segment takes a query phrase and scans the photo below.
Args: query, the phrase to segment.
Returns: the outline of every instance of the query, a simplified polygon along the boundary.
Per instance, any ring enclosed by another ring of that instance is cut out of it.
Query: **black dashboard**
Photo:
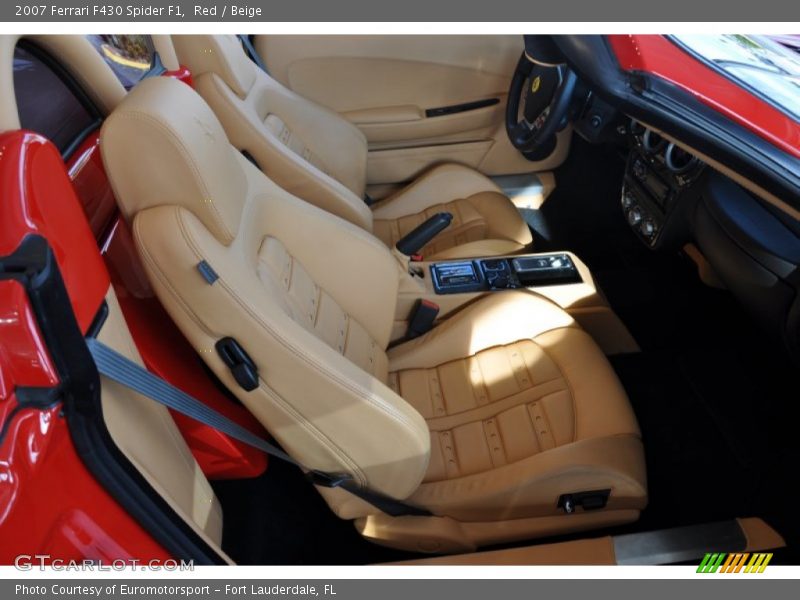
[[[631,120],[627,127],[630,147],[621,194],[621,204],[626,220],[641,241],[653,249],[668,247],[676,248],[686,242],[689,235],[689,221],[692,210],[697,200],[705,172],[705,165],[695,156],[635,120]]]
[[[726,176],[707,166],[696,156],[663,137],[657,132],[632,119],[623,128],[629,147],[620,197],[622,214],[637,238],[652,250],[678,251],[689,243],[696,245],[724,285],[766,329],[782,340],[791,353],[800,361],[800,222],[785,211],[756,196]]]
[[[678,252],[688,244],[696,245],[718,278],[746,309],[785,345],[800,363],[800,172],[797,160],[704,104],[688,92],[653,74],[623,71],[602,36],[553,36],[553,41],[571,69],[578,74],[582,98],[571,119],[576,133],[593,144],[624,145],[627,151],[623,183],[620,190],[621,214],[639,240],[652,250]],[[691,148],[714,161],[714,166],[708,166],[685,148]],[[682,144],[677,146],[658,134],[662,131]],[[720,167],[738,176],[734,179],[716,169]]]

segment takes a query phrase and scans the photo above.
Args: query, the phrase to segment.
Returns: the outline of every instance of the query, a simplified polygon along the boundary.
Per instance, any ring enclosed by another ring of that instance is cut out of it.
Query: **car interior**
[[[38,35],[0,37],[0,131],[22,129],[46,136],[58,151],[111,279],[98,340],[283,448],[296,465],[218,438],[212,445],[205,429],[108,377],[102,377],[102,418],[114,443],[185,527],[224,562],[243,564],[645,564],[693,561],[695,549],[740,535],[743,549],[769,548],[783,562],[796,561],[800,533],[790,486],[800,455],[796,433],[800,316],[800,198],[776,195],[753,175],[598,93],[549,36]]]

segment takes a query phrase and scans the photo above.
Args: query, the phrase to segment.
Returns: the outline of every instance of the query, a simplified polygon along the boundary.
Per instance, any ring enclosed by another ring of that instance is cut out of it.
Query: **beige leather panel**
[[[192,70],[197,90],[209,104],[222,123],[231,142],[235,147],[251,154],[263,172],[287,191],[368,230],[372,228],[372,215],[364,203],[366,144],[363,136],[356,128],[327,109],[307,101],[274,81],[250,62],[234,36],[190,35],[175,37],[175,46],[181,62]],[[246,94],[240,94],[230,84],[231,76],[225,74],[234,70],[243,60],[248,62],[255,78]],[[212,54],[217,58],[211,62],[205,57]]]
[[[368,171],[370,183],[405,182],[421,169],[454,159],[448,145],[458,142],[490,142],[490,148],[479,164],[462,160],[488,174],[519,173],[554,169],[566,158],[570,144],[571,130],[559,135],[557,149],[544,161],[528,162],[508,141],[503,122],[507,92],[512,74],[522,50],[521,36],[511,35],[286,36],[256,35],[256,47],[276,79],[303,96],[330,107],[358,125],[370,140],[370,151],[413,146],[420,156],[414,158],[409,154],[385,155],[376,161],[370,160]],[[425,109],[458,104],[486,98],[500,98],[500,103],[492,107],[446,116],[428,118],[424,116]]]
[[[609,306],[596,284],[587,266],[574,254],[567,252],[580,274],[582,281],[577,283],[531,287],[530,291],[553,302],[562,308],[588,332],[607,355],[640,351],[634,338],[616,314]],[[424,277],[406,277],[402,278],[395,316],[392,339],[399,339],[407,330],[407,319],[418,300],[425,299],[436,303],[440,308],[439,318],[444,319],[486,295],[495,295],[497,292],[484,292],[438,295],[434,290],[430,274],[430,266],[434,263],[426,261],[412,264],[413,268],[424,274]],[[516,252],[517,248],[504,248],[504,243],[496,240],[484,240],[438,253],[437,260],[487,256],[501,256]]]
[[[752,552],[781,548],[786,546],[786,542],[780,534],[760,518],[739,518],[737,520],[746,537],[747,543],[745,550]]]
[[[453,163],[477,170],[494,143],[491,139],[459,143],[455,142],[433,146],[418,146],[369,151],[367,162],[367,184],[373,185],[385,182],[405,182],[413,180],[422,174],[433,165],[444,163]]]
[[[257,67],[246,55],[242,50],[241,44],[235,35],[207,35],[203,36],[185,35],[173,35],[172,40],[175,51],[180,62],[191,70],[194,75],[199,76],[206,73],[217,73],[231,90],[238,96],[243,99],[248,95],[257,78]]]
[[[470,141],[485,140],[494,132],[497,123],[504,117],[505,103],[452,114],[426,118],[422,110],[422,118],[400,122],[391,121],[385,122],[365,122],[352,121],[365,134],[371,149],[383,146],[395,147],[402,146],[409,142],[424,146],[427,140],[434,138],[440,143],[447,140],[462,139]],[[364,111],[352,111],[341,115],[347,118],[354,113],[357,115]],[[380,109],[369,109],[371,120]],[[502,96],[505,100],[505,94],[496,94],[495,98]]]
[[[554,329],[577,326],[569,315],[555,304],[534,293],[520,290],[497,292],[482,297],[480,301],[470,304],[451,318],[444,321],[425,335],[389,349],[390,371],[398,371],[416,368],[429,368],[474,355],[485,349],[513,343],[525,338],[532,339]]]
[[[181,66],[176,53],[172,40],[172,36],[163,34],[161,35],[150,35],[155,49],[158,53],[163,65],[168,70],[178,70]]]
[[[512,240],[496,239],[484,239],[438,250],[434,255],[423,255],[433,260],[442,260],[509,255],[520,253],[529,249],[530,244],[524,245]]]
[[[22,35],[0,35],[0,131],[20,129],[20,125],[13,85],[13,53],[19,39],[24,38],[41,47],[59,61],[80,84],[104,115],[112,111],[126,94],[125,89],[111,69],[88,40],[83,35]]]
[[[117,446],[164,499],[196,530],[218,550],[221,543],[223,520],[222,509],[211,487],[197,464],[167,409],[161,405],[105,377],[101,376],[103,415],[110,434]],[[109,313],[98,337],[100,341],[141,365],[142,361],[128,330],[114,291],[110,289],[106,297]]]
[[[284,309],[294,321],[300,324],[359,367],[383,381],[387,379],[388,361],[384,349],[385,343],[378,343],[356,319],[345,312],[332,296],[316,284],[300,262],[290,255],[281,242],[272,236],[264,240],[258,254],[259,263],[258,272],[261,280],[272,294],[283,301]]]
[[[460,198],[464,198],[483,192],[493,192],[501,194],[501,190],[491,180],[475,170],[456,164],[446,164],[430,169],[412,183],[386,199],[372,206],[374,219],[394,219],[421,212],[432,205]]]
[[[520,219],[518,214],[509,214],[509,228],[498,224],[499,218],[509,203],[504,196],[488,192],[463,199],[432,206],[421,212],[392,220],[374,220],[374,234],[391,248],[402,238],[431,217],[440,212],[449,212],[453,217],[449,226],[435,237],[419,251],[421,255],[433,258],[452,248],[489,239],[493,241],[514,234],[514,221]],[[525,248],[530,242],[530,233],[527,227],[519,227],[516,233],[520,234],[517,239],[508,239],[517,251]]]
[[[446,517],[425,518],[409,516],[393,518],[382,515],[372,515],[356,520],[356,528],[364,537],[377,544],[417,552],[432,554],[446,554],[474,552],[478,547],[571,533],[626,524],[636,520],[641,512],[634,509],[577,512],[571,515],[548,516],[506,520],[465,522]],[[460,557],[451,557],[456,565]]]
[[[421,253],[429,259],[473,255],[491,256],[495,253],[514,253],[524,249],[533,242],[529,228],[513,205],[488,178],[471,169],[456,164],[447,164],[432,169],[413,183],[373,206],[374,221],[373,232],[389,247],[437,212],[450,212],[453,216],[452,223],[422,249]]]
[[[311,468],[351,473],[360,483],[401,498],[416,489],[428,464],[429,436],[423,419],[380,380],[386,370],[383,350],[388,342],[398,287],[397,263],[386,247],[368,233],[286,193],[230,147],[213,114],[208,118],[203,100],[187,86],[173,79],[149,79],[135,88],[104,127],[102,144],[106,165],[121,201],[134,215],[134,236],[157,295],[177,324],[212,369],[292,455]],[[214,350],[214,343],[226,335],[236,338],[260,368],[261,386],[248,393],[238,386]],[[202,196],[188,197],[184,188],[197,189],[204,184],[213,189],[227,188],[234,197],[227,198],[240,212],[239,220],[229,228],[236,233],[231,241],[218,239]],[[132,127],[128,114],[138,115],[145,111],[144,123],[176,123],[179,129],[151,126]],[[196,266],[204,259],[220,277],[211,285],[202,277]],[[130,150],[147,157],[146,170],[126,158]],[[345,326],[344,348],[338,349],[336,326]],[[303,323],[312,300],[317,303],[317,312]],[[184,187],[173,187],[169,180],[178,176]],[[194,159],[204,161],[202,167],[192,168]],[[177,152],[175,147],[190,147],[191,151]]]
[[[526,291],[496,293],[468,306],[420,338],[385,351],[392,330],[401,278],[405,282],[406,258],[396,257],[373,235],[283,191],[231,147],[217,125],[206,123],[201,98],[180,82],[167,80],[139,85],[107,123],[102,146],[113,183],[134,214],[134,236],[153,286],[162,303],[209,366],[296,459],[310,468],[351,474],[361,485],[428,508],[440,516],[424,519],[390,518],[343,490],[319,490],[341,518],[371,517],[357,523],[364,535],[381,543],[416,546],[432,536],[435,548],[463,548],[530,535],[545,535],[634,519],[646,502],[644,459],[635,419],[620,384],[599,349],[566,312],[546,298]],[[161,184],[169,174],[183,171],[188,186],[227,186],[236,192],[239,221],[230,228],[232,239],[219,239],[205,199],[194,199]],[[214,343],[224,336],[234,337],[251,356],[259,371],[259,388],[245,393],[214,351]],[[612,489],[607,510],[564,516],[555,504],[561,494],[596,489]],[[146,178],[133,187],[134,168],[122,153],[122,146],[151,154]],[[163,124],[163,128],[131,127],[125,115],[146,113],[145,122]],[[499,197],[493,190],[466,197],[476,208]],[[235,164],[228,171],[207,164],[195,169],[194,160]],[[197,270],[203,261],[218,275],[210,282]],[[419,534],[423,521],[431,532],[441,525],[445,533]],[[183,131],[168,129],[170,119],[182,122]],[[200,148],[176,153],[176,145]]]
[[[499,292],[474,304],[422,337],[390,350],[390,384],[424,416],[432,433],[431,458],[425,480],[412,499],[440,514],[464,520],[480,520],[487,505],[511,518],[553,515],[558,495],[571,491],[612,488],[617,492],[616,509],[641,508],[646,498],[643,460],[638,425],[622,387],[599,349],[584,332],[574,326],[562,311],[537,296],[523,292]],[[551,460],[593,465],[588,471],[583,468],[556,476]],[[599,446],[609,453],[600,455],[608,468],[598,469],[592,454]],[[544,480],[529,486],[526,482],[541,476]],[[481,479],[480,474],[491,471],[491,479]]]
[[[168,203],[191,210],[222,244],[228,244],[236,237],[247,189],[237,153],[228,144],[227,138],[219,122],[206,104],[196,101],[196,95],[189,86],[168,78],[156,77],[141,81],[128,96],[124,104],[105,121],[101,133],[104,160],[115,195],[123,212],[128,218],[149,207]],[[124,168],[118,167],[130,163]]]
[[[279,35],[260,35],[255,38],[255,46],[274,78],[303,96],[341,112],[367,108],[402,105],[416,105],[423,109],[450,105],[507,92],[512,74],[523,49],[521,35],[466,35],[444,36],[422,35],[317,35],[313,36]]]

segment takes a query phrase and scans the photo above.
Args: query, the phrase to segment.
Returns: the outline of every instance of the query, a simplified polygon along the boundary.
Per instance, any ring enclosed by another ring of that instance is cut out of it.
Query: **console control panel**
[[[703,173],[704,165],[698,158],[633,120],[630,125],[631,147],[621,193],[621,203],[624,216],[629,226],[645,244],[654,249],[676,238],[677,230],[671,223],[681,223],[680,216],[687,204],[685,198],[690,197],[693,185]]]
[[[515,257],[477,259],[461,261],[436,263],[430,267],[434,288],[437,294],[467,293],[472,292],[491,291],[567,283],[580,282],[581,278],[572,260],[566,253],[542,255],[531,255]]]

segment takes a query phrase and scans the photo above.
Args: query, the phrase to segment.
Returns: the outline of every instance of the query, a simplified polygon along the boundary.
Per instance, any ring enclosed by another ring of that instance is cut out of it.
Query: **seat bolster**
[[[576,329],[556,329],[537,336],[535,341],[557,365],[567,382],[574,402],[575,426],[574,437],[578,440],[604,436],[623,435],[640,436],[640,430],[633,410],[623,386],[600,349],[586,332]]]
[[[244,98],[256,80],[259,70],[243,51],[241,43],[235,35],[179,35],[172,37],[173,45],[180,63],[188,67],[192,73],[194,77],[210,72],[218,73],[238,97]]]
[[[232,145],[252,155],[261,170],[276,183],[294,195],[301,198],[368,231],[372,231],[373,215],[360,193],[356,193],[331,175],[325,172],[294,151],[268,130],[256,104],[266,104],[268,99],[260,97],[276,93],[274,89],[267,89],[262,81],[257,80],[249,94],[243,99],[237,96],[216,73],[205,73],[195,78],[195,88],[211,107],[223,125]],[[306,108],[294,106],[276,113],[289,124],[297,120],[286,115]],[[326,156],[315,150],[316,154],[327,164]],[[355,173],[353,185],[359,186],[359,177]],[[308,145],[311,140],[304,138],[303,143]]]
[[[511,240],[524,247],[529,246],[533,241],[531,230],[513,203],[505,195],[489,192],[481,192],[465,198],[483,217],[487,226],[487,238]]]
[[[471,356],[485,349],[515,342],[524,339],[533,339],[550,330],[562,328],[578,327],[572,318],[564,310],[545,298],[527,290],[513,290],[493,293],[483,297],[437,326],[425,335],[392,348],[389,352],[389,372],[417,368],[432,368],[447,362]]]
[[[363,370],[296,321],[288,317],[280,297],[264,285],[256,273],[255,231],[265,229],[251,212],[244,219],[254,229],[250,236],[242,234],[229,248],[217,242],[198,219],[180,207],[162,206],[139,212],[134,221],[134,238],[156,293],[173,320],[223,384],[234,393],[290,454],[308,467],[333,472],[351,473],[359,483],[397,498],[407,497],[417,488],[427,468],[431,443],[426,423],[414,409],[377,378]],[[247,393],[238,385],[213,348],[216,342],[226,335],[235,338],[250,355],[259,369],[259,387]],[[196,265],[205,259],[220,277],[211,284],[200,275]],[[292,201],[305,210],[322,212],[297,200]],[[314,225],[308,222],[310,239],[314,239]],[[367,234],[352,228],[367,239]]]
[[[166,203],[182,206],[196,215],[219,240],[228,245],[237,235],[246,194],[239,153],[232,148],[222,126],[209,106],[188,86],[174,79],[163,77],[151,77],[140,82],[104,122],[100,135],[103,160],[116,198],[124,215],[130,219],[140,210]]]
[[[557,507],[557,500],[562,494],[603,489],[612,489],[606,510],[642,509],[647,501],[645,460],[642,443],[637,435],[616,435],[580,441],[537,454],[529,458],[481,473],[455,479],[422,484],[409,500],[427,508],[436,514],[464,521],[493,521],[563,515],[563,511]]]
[[[457,199],[466,198],[482,192],[502,193],[499,187],[488,178],[474,169],[456,164],[445,164],[433,168],[422,175],[412,183],[372,207],[375,219],[394,219],[419,213],[434,205],[446,203]]]
[[[362,200],[366,187],[367,155],[368,149],[366,137],[357,127],[334,111],[306,99],[262,73],[254,88],[254,92],[258,92],[254,97],[255,107],[261,117],[265,119],[268,113],[273,113],[284,121],[303,141],[310,150],[320,158],[329,174],[349,189]]]
[[[438,261],[459,259],[509,255],[518,253],[526,249],[527,245],[512,240],[502,239],[485,239],[470,242],[438,251],[433,254],[425,254],[425,261]]]

